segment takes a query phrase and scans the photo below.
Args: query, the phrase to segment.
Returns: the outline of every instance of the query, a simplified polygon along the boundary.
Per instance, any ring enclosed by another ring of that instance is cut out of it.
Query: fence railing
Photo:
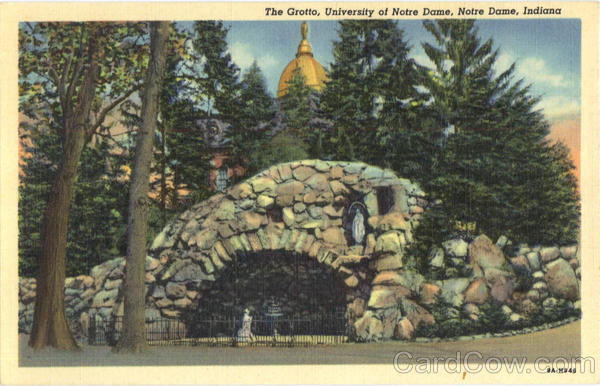
[[[161,318],[145,324],[146,339],[152,345],[183,345],[236,346],[257,345],[280,346],[294,346],[324,344],[337,344],[347,342],[345,318],[335,315],[320,315],[314,318],[253,318],[251,326],[251,334],[244,336],[238,334],[242,324],[241,318],[228,317],[194,320],[193,325],[188,327],[182,321],[175,319]],[[123,325],[122,317],[114,317],[108,320],[95,320],[91,317],[88,332],[88,344],[93,345],[100,345],[104,344],[113,345],[118,341]]]

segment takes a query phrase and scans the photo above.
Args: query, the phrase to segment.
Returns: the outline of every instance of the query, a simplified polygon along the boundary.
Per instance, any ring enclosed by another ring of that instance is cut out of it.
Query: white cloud
[[[551,70],[547,67],[546,63],[543,59],[534,57],[528,57],[521,61],[518,66],[518,73],[532,82],[536,83],[537,82],[544,83],[554,87],[566,87],[567,83],[562,74],[553,74]]]
[[[527,84],[531,83],[540,88],[552,87],[557,88],[564,88],[570,86],[569,81],[561,74],[553,73],[544,59],[537,57],[527,57],[516,61],[511,53],[504,52],[499,55],[495,64],[495,69],[498,74],[508,69],[512,64],[516,62],[516,69],[515,74],[517,78],[523,78]]]
[[[579,115],[581,108],[579,101],[565,96],[557,95],[559,96],[553,96],[543,97],[536,107],[543,110],[546,117],[551,120],[567,116]]]
[[[238,42],[233,42],[235,43],[231,44],[229,50],[233,60],[240,68],[244,69],[249,67],[253,62],[255,58],[250,49],[250,45]]]
[[[230,45],[229,51],[232,57],[234,63],[238,65],[242,71],[250,67],[255,60],[261,69],[263,71],[267,71],[279,64],[278,60],[270,54],[267,54],[257,57],[252,53],[251,45],[246,43],[236,42]]]

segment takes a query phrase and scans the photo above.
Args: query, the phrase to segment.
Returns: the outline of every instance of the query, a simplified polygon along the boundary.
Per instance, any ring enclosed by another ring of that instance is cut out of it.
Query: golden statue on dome
[[[312,47],[307,39],[308,33],[308,25],[304,21],[301,26],[301,35],[302,39],[300,43],[295,57],[286,67],[282,73],[279,83],[277,97],[280,98],[287,94],[288,89],[288,85],[292,78],[298,67],[304,78],[305,85],[317,91],[321,91],[324,86],[325,82],[328,78],[327,73],[323,66],[314,58],[312,51]]]

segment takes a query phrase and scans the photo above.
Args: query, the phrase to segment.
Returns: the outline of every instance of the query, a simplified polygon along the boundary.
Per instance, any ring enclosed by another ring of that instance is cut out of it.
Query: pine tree
[[[563,147],[549,144],[547,137],[549,125],[534,105],[540,100],[530,95],[529,88],[514,80],[514,64],[504,72],[496,74],[495,67],[498,51],[493,49],[492,39],[481,43],[474,20],[439,20],[434,22],[425,21],[424,26],[435,38],[437,47],[424,42],[424,49],[436,68],[422,70],[425,85],[433,98],[432,108],[442,125],[453,125],[458,133],[446,138],[437,161],[437,177],[424,182],[425,187],[434,197],[442,200],[441,210],[450,224],[458,222],[476,224],[476,231],[495,237],[504,234],[515,240],[533,243],[564,243],[576,241],[578,231],[579,206],[575,182],[571,174],[572,166]]]
[[[187,50],[184,43],[189,37],[188,31],[173,28],[170,41],[165,74],[160,97],[159,130],[157,131],[154,173],[160,177],[153,183],[159,192],[158,199],[161,214],[159,222],[150,221],[150,229],[159,231],[166,225],[167,217],[181,210],[180,204],[188,205],[206,197],[208,193],[207,181],[209,170],[209,152],[204,143],[203,134],[197,126],[195,122],[205,114],[196,105],[194,96],[203,94],[201,82],[198,82],[198,73],[189,72],[186,67],[195,57]]]
[[[299,133],[305,132],[308,128],[309,122],[315,115],[315,106],[311,106],[311,89],[305,85],[305,79],[298,66],[294,71],[292,77],[288,83],[288,87],[287,92],[284,96],[280,98],[281,108],[283,115],[283,121],[286,128],[296,131]]]
[[[202,65],[201,73],[198,77],[203,92],[202,97],[208,115],[216,114],[220,119],[226,122],[231,122],[237,115],[239,96],[239,68],[232,62],[231,55],[227,52],[228,46],[226,39],[228,30],[221,21],[196,21],[194,25],[193,45],[196,52],[195,60]]]
[[[267,140],[267,135],[275,117],[275,105],[272,97],[267,90],[265,78],[255,60],[250,68],[244,72],[240,86],[239,105],[232,122],[232,126],[228,136],[231,142],[231,157],[228,164],[235,165],[244,165],[246,169],[245,174],[251,175],[257,172],[264,166],[260,160],[262,158],[263,146]]]
[[[361,21],[339,21],[339,40],[334,43],[334,62],[331,66],[330,79],[327,83],[321,99],[324,116],[333,121],[337,130],[327,136],[324,142],[325,152],[338,159],[363,159],[373,153],[373,145],[377,143],[377,130],[381,127],[392,129],[413,127],[415,115],[410,113],[418,104],[419,96],[413,86],[417,79],[416,67],[413,60],[408,58],[409,47],[403,39],[403,31],[399,29],[395,21],[387,20]]]

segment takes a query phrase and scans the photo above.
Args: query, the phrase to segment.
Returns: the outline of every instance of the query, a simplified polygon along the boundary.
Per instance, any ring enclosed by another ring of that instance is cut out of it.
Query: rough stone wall
[[[396,177],[393,172],[361,163],[312,161],[308,160],[277,165],[193,207],[172,221],[154,240],[146,261],[146,320],[150,323],[162,317],[180,318],[183,311],[195,309],[206,301],[215,282],[233,261],[264,252],[298,253],[331,269],[345,285],[346,316],[351,338],[360,341],[412,338],[420,323],[435,323],[429,309],[438,291],[459,311],[477,317],[477,306],[491,297],[503,303],[512,320],[522,317],[530,305],[551,306],[552,299],[568,299],[577,308],[579,297],[579,263],[576,246],[540,248],[519,247],[514,258],[504,257],[502,239],[496,245],[483,235],[469,243],[459,239],[448,241],[431,253],[430,266],[435,268],[449,260],[451,264],[473,267],[471,276],[440,281],[426,281],[422,275],[404,268],[404,250],[413,240],[412,234],[428,204],[424,192],[410,181]],[[89,275],[66,279],[67,314],[76,333],[85,334],[90,317],[106,320],[112,315],[123,315],[122,286],[124,258],[117,258],[94,267]],[[35,279],[20,279],[19,329],[28,332],[32,323]],[[367,220],[365,243],[355,246],[348,228],[348,209],[356,201],[366,208]],[[515,292],[516,278],[510,265],[529,269],[534,282],[531,290],[526,293]]]

